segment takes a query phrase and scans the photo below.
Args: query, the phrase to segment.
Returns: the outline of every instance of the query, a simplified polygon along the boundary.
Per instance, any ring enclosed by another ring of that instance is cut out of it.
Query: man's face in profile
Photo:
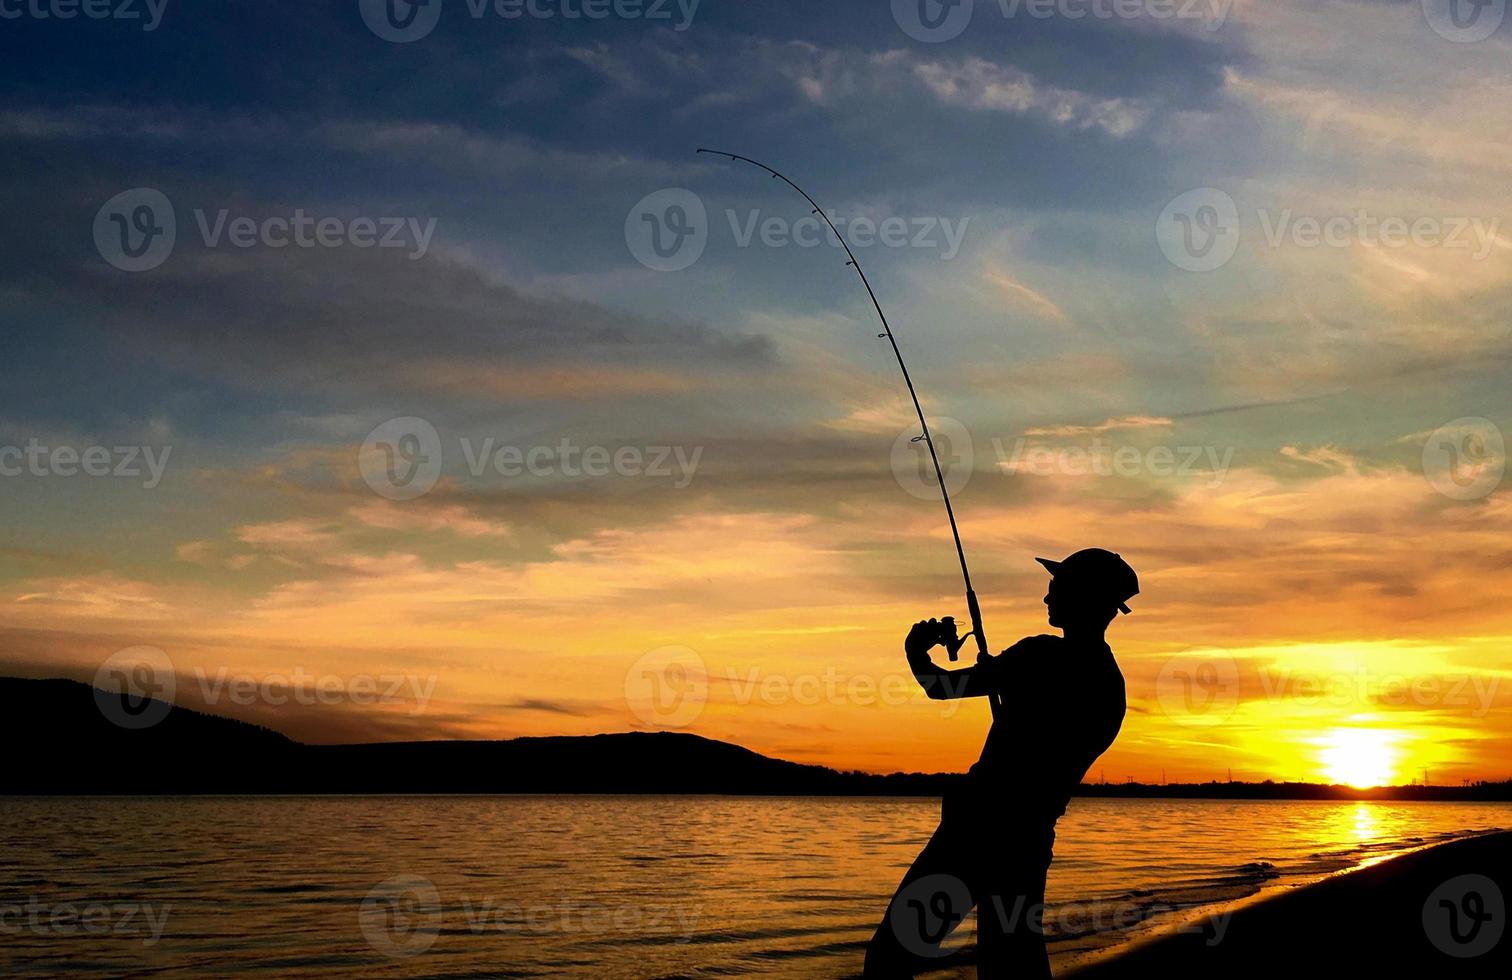
[[[1049,625],[1060,629],[1084,623],[1105,625],[1111,616],[1107,610],[1096,608],[1099,604],[1092,602],[1082,590],[1057,578],[1051,578],[1044,601],[1047,607]]]
[[[1049,625],[1056,628],[1062,628],[1066,625],[1067,601],[1065,586],[1052,577],[1044,601],[1047,607]]]

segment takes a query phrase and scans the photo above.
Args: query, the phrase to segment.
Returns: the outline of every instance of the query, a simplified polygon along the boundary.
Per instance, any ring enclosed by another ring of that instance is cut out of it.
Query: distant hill
[[[268,729],[159,702],[131,703],[127,718],[143,718],[166,711],[157,723],[140,729],[122,727],[105,716],[127,710],[106,693],[76,681],[0,678],[0,733],[9,757],[0,777],[0,794],[568,793],[887,796],[939,796],[962,777],[948,774],[865,774],[769,758],[736,745],[684,733],[630,733],[485,741],[430,741],[327,746],[304,745]],[[1512,800],[1512,783],[1487,783],[1458,787],[1389,787],[1366,790],[1313,784],[1217,782],[1158,786],[1133,783],[1084,785],[1079,796],[1275,799],[1415,799]]]
[[[735,745],[681,733],[631,733],[486,741],[436,741],[327,746],[303,745],[271,730],[175,706],[154,725],[137,730],[120,727],[105,716],[99,698],[114,712],[113,696],[72,680],[0,679],[0,734],[15,760],[0,777],[0,794],[346,793],[682,793],[776,795],[938,795],[956,776],[852,774],[770,758]],[[150,717],[157,701],[131,705],[132,717]]]
[[[97,699],[110,696],[88,685],[69,680],[40,680],[0,678],[0,729],[9,758],[0,781],[0,793],[78,793],[239,792],[248,784],[249,774],[296,765],[305,747],[272,730],[175,706],[154,726],[128,731],[107,718]],[[151,703],[139,707],[143,712],[151,710]]]

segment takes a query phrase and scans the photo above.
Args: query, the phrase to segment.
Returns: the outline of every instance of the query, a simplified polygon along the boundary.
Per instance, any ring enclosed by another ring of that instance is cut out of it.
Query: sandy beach
[[[1512,832],[1500,832],[1431,846],[1256,901],[1205,915],[1180,927],[1133,944],[1064,974],[1086,980],[1131,976],[1314,977],[1353,975],[1507,977],[1512,963],[1512,938],[1506,936],[1506,896],[1512,889]]]

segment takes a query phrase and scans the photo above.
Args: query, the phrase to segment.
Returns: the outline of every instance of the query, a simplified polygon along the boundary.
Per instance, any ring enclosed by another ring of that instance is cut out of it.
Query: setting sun
[[[1362,788],[1387,784],[1394,781],[1401,754],[1395,743],[1401,738],[1398,733],[1369,729],[1337,729],[1324,736],[1320,743],[1319,761],[1324,766],[1324,774],[1329,781]]]

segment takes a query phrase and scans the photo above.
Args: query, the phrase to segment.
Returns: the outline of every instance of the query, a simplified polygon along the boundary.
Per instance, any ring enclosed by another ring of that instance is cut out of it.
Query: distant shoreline
[[[0,678],[0,738],[18,749],[0,788],[8,796],[313,795],[676,795],[798,797],[941,797],[963,781],[961,774],[847,772],[771,758],[733,744],[685,733],[643,732],[480,741],[391,742],[347,745],[306,745],[264,727],[148,699],[132,703],[78,681]],[[1256,783],[1214,782],[1196,784],[1084,783],[1073,795],[1080,798],[1497,802],[1512,801],[1512,781],[1454,786],[1355,787],[1270,781]]]
[[[495,798],[540,798],[627,799],[650,798],[807,800],[812,799],[938,800],[942,794],[921,792],[829,792],[579,791],[500,790],[496,791],[416,791],[394,790],[351,791],[293,790],[244,791],[228,790],[202,791],[63,791],[29,790],[0,786],[0,799],[163,799],[182,798],[205,799],[278,799],[359,798],[363,799],[454,798],[484,797]],[[1512,803],[1512,800],[1480,798],[1375,797],[1354,799],[1344,797],[1278,796],[1267,797],[1168,795],[1125,795],[1076,793],[1072,799],[1212,800],[1216,802],[1423,803]]]

